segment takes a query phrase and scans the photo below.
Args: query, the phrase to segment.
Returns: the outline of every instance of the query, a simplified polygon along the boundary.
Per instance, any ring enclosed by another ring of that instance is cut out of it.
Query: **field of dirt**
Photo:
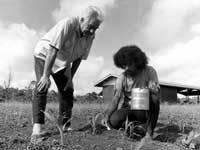
[[[49,136],[42,142],[38,144],[30,144],[30,138],[32,126],[31,113],[31,105],[29,104],[10,103],[10,104],[0,103],[0,150],[136,150],[138,146],[142,146],[139,148],[142,150],[185,150],[189,149],[182,145],[180,141],[194,128],[198,128],[200,123],[200,105],[195,106],[193,105],[162,105],[158,123],[154,137],[153,141],[147,141],[143,143],[138,140],[126,137],[123,131],[112,130],[108,131],[104,129],[100,130],[102,132],[96,132],[94,133],[90,127],[86,128],[82,131],[77,131],[82,127],[88,124],[88,119],[96,114],[105,110],[106,105],[94,104],[75,104],[73,112],[72,126],[74,130],[69,132],[64,133],[64,145],[60,145],[60,136],[59,132],[54,123],[46,119],[46,123],[43,129],[49,132]],[[57,104],[49,104],[47,108],[48,112],[55,117],[58,113],[58,109]]]

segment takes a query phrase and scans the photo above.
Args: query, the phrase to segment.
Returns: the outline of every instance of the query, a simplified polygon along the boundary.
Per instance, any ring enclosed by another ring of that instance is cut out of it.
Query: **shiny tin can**
[[[132,96],[131,103],[131,109],[134,110],[149,110],[149,89],[145,88],[134,88],[132,89],[131,98]]]

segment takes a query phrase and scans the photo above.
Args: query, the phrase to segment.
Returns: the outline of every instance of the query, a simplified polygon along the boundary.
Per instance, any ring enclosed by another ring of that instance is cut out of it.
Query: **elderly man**
[[[32,137],[34,137],[42,135],[41,129],[41,125],[45,123],[44,120],[44,115],[42,111],[45,111],[46,103],[46,98],[48,89],[51,83],[49,77],[52,76],[55,82],[58,89],[59,108],[59,112],[58,123],[66,127],[66,131],[70,126],[70,119],[72,114],[73,100],[73,85],[72,81],[75,74],[80,64],[82,59],[87,59],[93,40],[95,36],[95,32],[99,27],[103,20],[103,16],[101,10],[94,6],[90,6],[84,10],[81,16],[64,19],[59,22],[47,33],[43,37],[37,44],[35,50],[34,49],[35,68],[37,83],[35,94],[35,97],[32,104],[33,112],[33,126]]]

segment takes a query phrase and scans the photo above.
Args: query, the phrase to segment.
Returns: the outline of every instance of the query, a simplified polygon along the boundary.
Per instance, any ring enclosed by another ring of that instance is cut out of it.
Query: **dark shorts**
[[[148,116],[148,112],[145,110],[131,110],[128,108],[123,108],[121,109],[120,109],[116,111],[112,114],[110,118],[110,122],[109,122],[112,127],[112,128],[119,129],[119,128],[123,128],[125,122],[128,117],[128,121],[132,122],[133,121],[142,123],[146,123],[147,121]]]

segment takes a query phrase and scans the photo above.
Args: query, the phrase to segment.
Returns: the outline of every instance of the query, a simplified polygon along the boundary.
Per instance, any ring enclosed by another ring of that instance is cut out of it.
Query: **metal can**
[[[134,110],[149,110],[149,89],[145,88],[133,88],[131,94],[132,99],[131,100],[131,109]]]

